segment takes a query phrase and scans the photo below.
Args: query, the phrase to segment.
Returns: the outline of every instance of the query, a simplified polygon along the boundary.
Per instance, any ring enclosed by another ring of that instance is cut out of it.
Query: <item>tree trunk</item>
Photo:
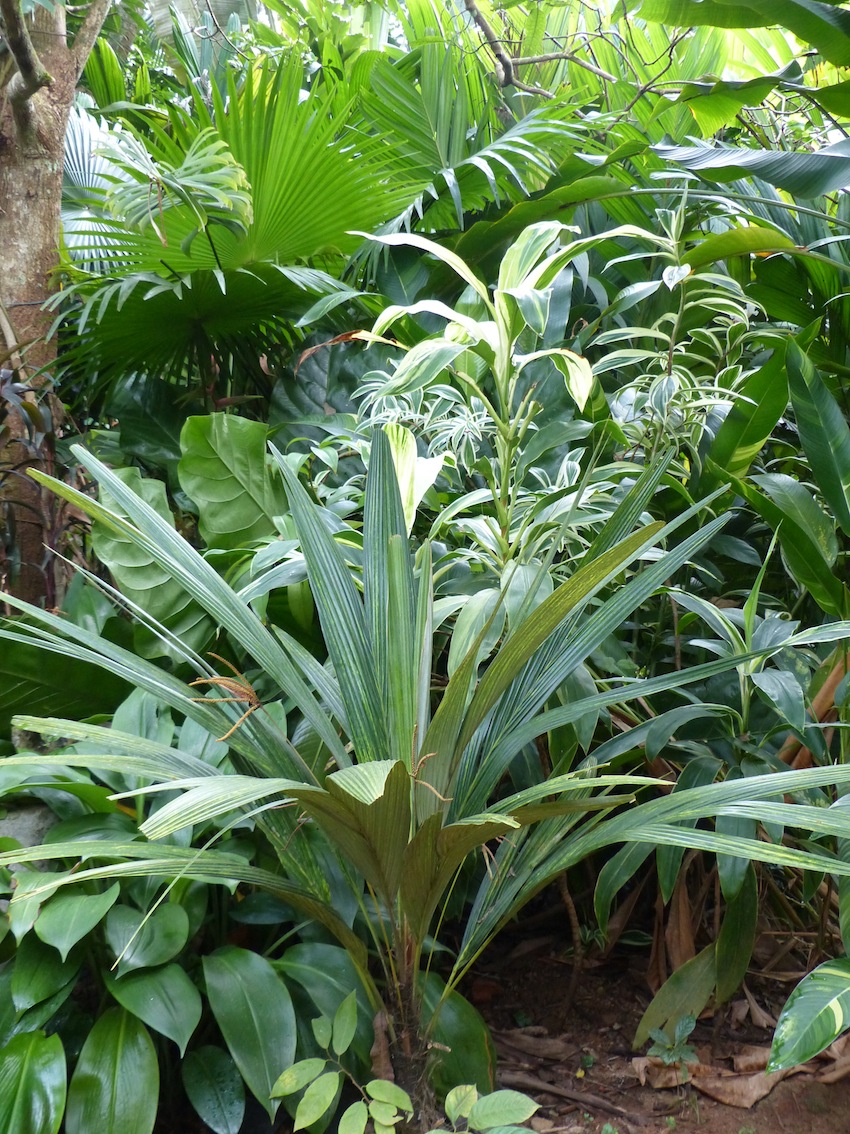
[[[59,3],[50,11],[39,5],[26,25],[32,44],[18,44],[12,32],[10,0],[1,1],[12,58],[11,81],[0,88],[0,245],[3,267],[0,277],[0,356],[12,354],[4,365],[18,371],[16,378],[38,391],[50,377],[55,358],[55,340],[46,340],[52,319],[41,307],[56,286],[51,273],[56,266],[61,204],[64,138],[77,80],[101,26],[109,0],[93,0],[72,47],[67,43],[64,8]],[[55,603],[52,569],[46,558],[52,526],[45,509],[53,508],[26,474],[26,468],[51,466],[53,431],[62,423],[55,420],[38,447],[32,444],[21,409],[0,404],[6,411],[7,436],[0,452],[0,551],[6,546],[5,564],[0,557],[0,580],[8,591],[32,602]],[[49,402],[52,417],[61,412],[61,402],[52,397]]]

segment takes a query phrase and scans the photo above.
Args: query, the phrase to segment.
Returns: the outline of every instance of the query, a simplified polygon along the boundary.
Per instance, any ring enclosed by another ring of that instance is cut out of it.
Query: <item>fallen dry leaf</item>
[[[721,1103],[739,1108],[748,1109],[771,1092],[776,1085],[791,1072],[785,1071],[768,1074],[762,1071],[749,1074],[719,1071],[694,1076],[692,1082],[696,1090]]]
[[[674,1089],[690,1081],[691,1075],[688,1065],[681,1066],[675,1065],[665,1065],[659,1058],[643,1056],[633,1058],[631,1062],[642,1087],[648,1085],[654,1089]]]
[[[732,1058],[733,1070],[738,1073],[750,1073],[758,1071],[762,1071],[766,1068],[770,1052],[770,1046],[748,1045],[741,1048]]]
[[[745,984],[743,984],[743,990],[748,1003],[753,1024],[758,1027],[774,1029],[777,1023],[776,1018],[759,1006]]]

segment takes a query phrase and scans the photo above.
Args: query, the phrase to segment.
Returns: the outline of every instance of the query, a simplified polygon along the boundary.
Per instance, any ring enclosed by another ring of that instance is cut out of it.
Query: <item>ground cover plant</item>
[[[439,1113],[474,1130],[526,1120],[530,1103],[494,1097],[494,1051],[486,1027],[458,987],[495,935],[550,883],[573,911],[575,974],[582,950],[579,915],[601,940],[625,887],[655,886],[670,911],[690,902],[686,848],[697,848],[717,880],[713,934],[658,991],[635,1040],[685,1037],[690,1019],[730,998],[750,964],[766,862],[836,886],[839,923],[847,925],[844,715],[848,600],[841,569],[850,522],[850,431],[846,425],[847,321],[843,130],[842,8],[824,36],[824,13],[788,7],[788,26],[822,52],[817,74],[782,30],[732,36],[716,27],[672,33],[653,19],[712,19],[717,9],[655,5],[618,16],[555,4],[488,6],[417,3],[279,6],[259,22],[143,28],[130,55],[109,23],[84,79],[98,109],[71,119],[59,318],[59,386],[84,445],[29,401],[17,337],[4,326],[7,420],[26,421],[47,542],[83,570],[50,560],[48,602],[26,602],[15,591],[15,531],[7,526],[3,678],[6,750],[0,787],[9,801],[43,799],[60,820],[44,846],[0,848],[7,907],[2,916],[4,1117],[37,1130],[149,1130],[182,1096],[211,1129],[239,1130],[247,1099],[274,1117],[284,1099],[300,1128],[341,1115],[350,1133],[405,1122],[427,1130]],[[794,997],[776,1035],[776,1066],[809,1056],[840,1030],[846,983],[842,960],[829,960]],[[569,896],[579,865],[594,877],[592,899]],[[22,479],[20,454],[4,466],[7,487]]]

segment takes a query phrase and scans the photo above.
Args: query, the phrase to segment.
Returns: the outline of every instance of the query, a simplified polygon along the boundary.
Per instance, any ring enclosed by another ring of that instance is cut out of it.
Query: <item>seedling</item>
[[[699,1062],[693,1047],[686,1042],[696,1025],[695,1016],[688,1014],[677,1020],[672,1039],[663,1029],[652,1029],[649,1033],[654,1042],[648,1052],[648,1056],[659,1058],[665,1066],[679,1066],[682,1070],[682,1082],[686,1077],[686,1064]]]

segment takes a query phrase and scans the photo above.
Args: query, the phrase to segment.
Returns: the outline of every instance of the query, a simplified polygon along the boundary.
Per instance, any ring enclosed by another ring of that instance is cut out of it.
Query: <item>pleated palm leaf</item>
[[[123,156],[124,170],[136,182],[138,213],[128,209],[124,187],[101,195],[100,214],[113,235],[107,273],[81,272],[68,264],[72,282],[55,304],[73,312],[78,337],[68,359],[79,370],[106,385],[135,370],[182,381],[200,377],[206,386],[219,375],[244,384],[247,375],[262,379],[259,357],[286,339],[289,326],[319,294],[343,287],[319,267],[339,271],[359,240],[348,232],[375,227],[414,197],[422,185],[391,179],[376,141],[365,137],[356,148],[340,140],[342,124],[330,119],[320,97],[302,100],[302,66],[296,58],[275,71],[268,66],[249,73],[240,92],[232,81],[227,105],[215,96],[212,114],[197,100],[192,119],[171,107],[169,130],[152,123],[143,151],[141,135],[113,149],[113,161]],[[224,167],[232,175],[240,171],[248,184],[225,186],[217,210],[209,211],[210,196]],[[71,223],[66,239],[85,252],[85,229]],[[206,131],[215,144],[199,151],[197,143]],[[106,259],[100,236],[96,252]],[[128,224],[127,211],[138,223]]]

